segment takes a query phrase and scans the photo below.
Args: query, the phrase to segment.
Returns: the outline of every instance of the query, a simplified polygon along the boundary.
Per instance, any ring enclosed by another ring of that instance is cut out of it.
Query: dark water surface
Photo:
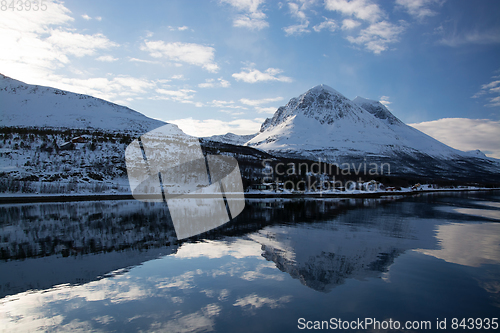
[[[228,225],[185,242],[178,242],[164,205],[127,201],[52,203],[29,205],[0,205],[0,331],[17,332],[33,331],[194,332],[292,332],[318,321],[325,321],[323,325],[368,318],[380,321],[380,328],[372,326],[341,331],[380,332],[460,331],[477,332],[495,332],[493,318],[500,318],[500,192],[472,192],[448,194],[428,194],[410,198],[296,200],[247,200],[245,211]],[[390,320],[400,322],[400,330],[382,329]],[[446,329],[437,329],[437,321],[446,320]],[[428,329],[415,327],[430,321]],[[470,324],[467,318],[482,318]],[[416,328],[404,328],[407,321]],[[491,328],[486,330],[487,317]]]

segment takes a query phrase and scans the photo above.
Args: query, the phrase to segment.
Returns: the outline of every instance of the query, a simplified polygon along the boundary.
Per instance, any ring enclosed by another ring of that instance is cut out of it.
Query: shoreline
[[[481,191],[499,191],[500,188],[487,188],[481,189],[449,189],[427,190],[405,191],[366,192],[358,193],[266,193],[243,193],[245,199],[274,198],[365,198],[378,198],[388,196],[410,196],[425,193],[462,192]],[[33,203],[56,202],[98,201],[123,200],[136,200],[131,194],[76,194],[72,195],[64,194],[56,194],[54,195],[26,195],[0,196],[0,204]],[[182,195],[186,198],[216,198],[220,196],[216,195],[188,195]],[[174,195],[168,198],[180,197],[178,195]],[[236,194],[239,198],[241,194]]]

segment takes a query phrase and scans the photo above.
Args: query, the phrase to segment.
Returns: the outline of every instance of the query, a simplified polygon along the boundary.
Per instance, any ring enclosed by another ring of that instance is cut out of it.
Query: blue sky
[[[0,73],[28,83],[46,85],[103,98],[113,102],[126,105],[151,117],[176,123],[188,133],[198,135],[222,134],[229,131],[245,135],[259,130],[262,121],[290,99],[321,83],[329,85],[352,100],[356,96],[383,101],[397,117],[454,147],[466,150],[479,148],[491,156],[500,157],[500,1],[399,0],[391,1],[359,0],[276,1],[250,0],[185,1],[86,1],[44,2],[47,6],[45,11],[16,7],[0,11]]]

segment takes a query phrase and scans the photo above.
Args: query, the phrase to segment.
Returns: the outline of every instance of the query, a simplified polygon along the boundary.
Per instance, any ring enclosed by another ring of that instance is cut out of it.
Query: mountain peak
[[[296,116],[314,119],[321,124],[332,124],[336,121],[345,117],[359,119],[364,111],[340,93],[327,85],[321,84],[310,89],[298,97],[292,98],[286,105],[279,108],[272,118],[266,119],[261,128],[261,132],[284,123]]]
[[[332,94],[339,95],[344,97],[343,95],[334,89],[327,85],[323,84],[320,84],[308,90],[308,92],[317,92],[319,93],[324,92],[328,92]]]
[[[356,96],[352,101],[357,104],[382,104],[378,101],[369,99],[358,96]]]

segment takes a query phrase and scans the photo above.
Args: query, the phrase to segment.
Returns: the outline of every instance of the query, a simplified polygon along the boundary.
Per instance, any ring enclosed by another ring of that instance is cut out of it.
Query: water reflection
[[[88,202],[23,205],[0,205],[1,224],[0,235],[2,242],[0,259],[19,259],[57,255],[64,256],[115,251],[129,248],[146,249],[152,245],[167,244],[175,240],[175,234],[172,229],[168,212],[162,205],[132,201],[121,202]]]
[[[485,264],[500,264],[500,224],[488,223],[462,224],[453,223],[438,226],[436,237],[439,241],[440,249],[434,250],[425,249],[418,251],[442,259],[448,262],[474,267],[478,267]]]
[[[235,258],[262,257],[273,263],[279,269],[314,290],[326,292],[350,278],[361,280],[372,277],[382,277],[398,255],[412,249],[452,262],[473,266],[492,261],[498,264],[500,236],[500,225],[484,224],[444,224],[436,218],[440,212],[464,212],[473,208],[457,208],[456,203],[451,206],[438,206],[433,214],[420,209],[425,203],[403,201],[395,205],[385,205],[398,199],[398,196],[376,199],[349,199],[295,200],[273,199],[249,200],[244,212],[230,223],[183,243],[177,240],[168,210],[163,203],[146,203],[135,201],[59,203],[31,205],[0,205],[1,226],[0,230],[2,271],[10,274],[0,274],[0,296],[32,289],[43,289],[63,283],[86,283],[163,255],[174,254],[176,258],[191,259],[199,257],[216,258],[231,256]],[[500,210],[483,210],[483,216],[497,215]],[[248,272],[247,276],[259,276],[258,272]],[[484,201],[490,206],[494,206],[495,201]],[[32,271],[43,272],[33,276]]]
[[[249,200],[243,213],[227,225],[186,241],[177,241],[163,205],[134,201],[0,206],[2,221],[0,232],[3,260],[0,264],[1,299],[0,304],[0,326],[10,330],[155,331],[182,332],[205,331],[295,331],[297,316],[315,315],[322,319],[338,316],[380,315],[384,318],[403,318],[411,309],[418,308],[424,320],[446,315],[483,316],[494,314],[500,304],[500,224],[482,217],[460,214],[457,209],[476,209],[484,202],[483,208],[497,212],[495,197],[478,198],[459,196],[421,196],[413,199],[305,200]],[[438,286],[441,297],[435,296]]]
[[[86,283],[103,277],[112,272],[116,273],[161,255],[175,253],[178,247],[174,230],[168,222],[168,212],[162,206],[134,201],[124,202],[95,202],[59,203],[28,205],[6,205],[0,206],[1,223],[0,228],[0,296],[21,292],[32,289],[44,289],[64,283]]]

